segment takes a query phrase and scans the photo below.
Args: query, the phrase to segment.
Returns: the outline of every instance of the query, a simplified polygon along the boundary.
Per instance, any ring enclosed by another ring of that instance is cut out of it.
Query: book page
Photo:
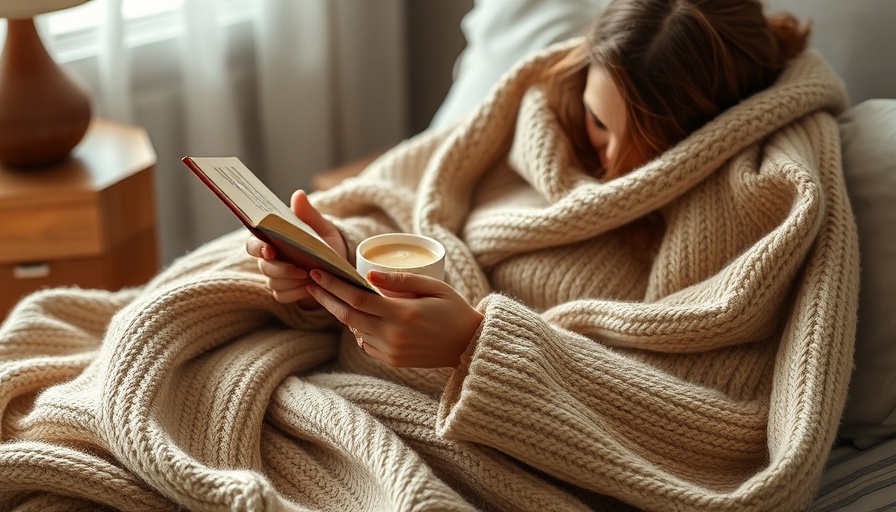
[[[281,200],[250,171],[237,157],[192,157],[191,159],[214,185],[230,200],[233,206],[239,209],[252,224],[257,226],[267,215],[273,213],[279,216],[319,239],[319,235],[309,226],[295,215],[287,205]]]

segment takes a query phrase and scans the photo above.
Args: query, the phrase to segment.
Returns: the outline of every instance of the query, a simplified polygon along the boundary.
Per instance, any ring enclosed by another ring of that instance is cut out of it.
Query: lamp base
[[[8,167],[39,167],[53,164],[65,159],[84,136],[90,123],[91,111],[89,97],[51,58],[42,43],[32,19],[8,19],[7,41],[0,59],[0,162]]]

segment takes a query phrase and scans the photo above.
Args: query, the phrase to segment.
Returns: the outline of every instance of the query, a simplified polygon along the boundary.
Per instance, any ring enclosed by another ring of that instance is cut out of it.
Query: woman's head
[[[607,177],[619,176],[667,149],[726,109],[774,82],[787,61],[805,48],[808,32],[790,15],[765,16],[758,0],[613,0],[595,22],[583,46],[560,65],[553,85],[561,89],[550,96],[573,134],[582,132],[583,122],[587,140],[575,144],[601,162]],[[603,117],[618,117],[620,107],[624,112],[624,130],[617,119],[614,127]],[[607,86],[615,88],[618,101],[606,101]]]

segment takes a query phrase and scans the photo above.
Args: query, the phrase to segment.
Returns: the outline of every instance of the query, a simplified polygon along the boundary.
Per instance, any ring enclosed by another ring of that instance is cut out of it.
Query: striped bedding
[[[896,510],[896,439],[891,439],[861,451],[849,444],[832,449],[817,496],[810,509],[811,512],[847,511],[854,512]]]

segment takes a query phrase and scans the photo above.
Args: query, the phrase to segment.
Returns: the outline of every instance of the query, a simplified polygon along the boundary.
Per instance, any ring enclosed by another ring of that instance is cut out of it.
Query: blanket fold
[[[245,247],[246,231],[231,232],[177,260],[142,287],[113,292],[61,288],[38,292],[19,302],[0,329],[0,509],[102,506],[125,510],[626,510],[796,510],[809,506],[844,407],[855,331],[858,278],[857,236],[843,181],[836,114],[847,106],[842,84],[818,54],[809,51],[791,62],[776,84],[729,110],[659,157],[621,178],[604,183],[579,166],[544,97],[538,77],[580,40],[554,45],[514,67],[469,117],[448,128],[424,132],[389,151],[358,176],[310,199],[341,228],[351,252],[364,237],[390,231],[417,232],[438,238],[447,247],[447,281],[486,316],[457,369],[395,369],[381,364],[359,351],[349,332],[327,313],[274,302]],[[646,232],[657,253],[647,258],[631,234],[643,237],[638,218],[660,218],[662,228]]]

